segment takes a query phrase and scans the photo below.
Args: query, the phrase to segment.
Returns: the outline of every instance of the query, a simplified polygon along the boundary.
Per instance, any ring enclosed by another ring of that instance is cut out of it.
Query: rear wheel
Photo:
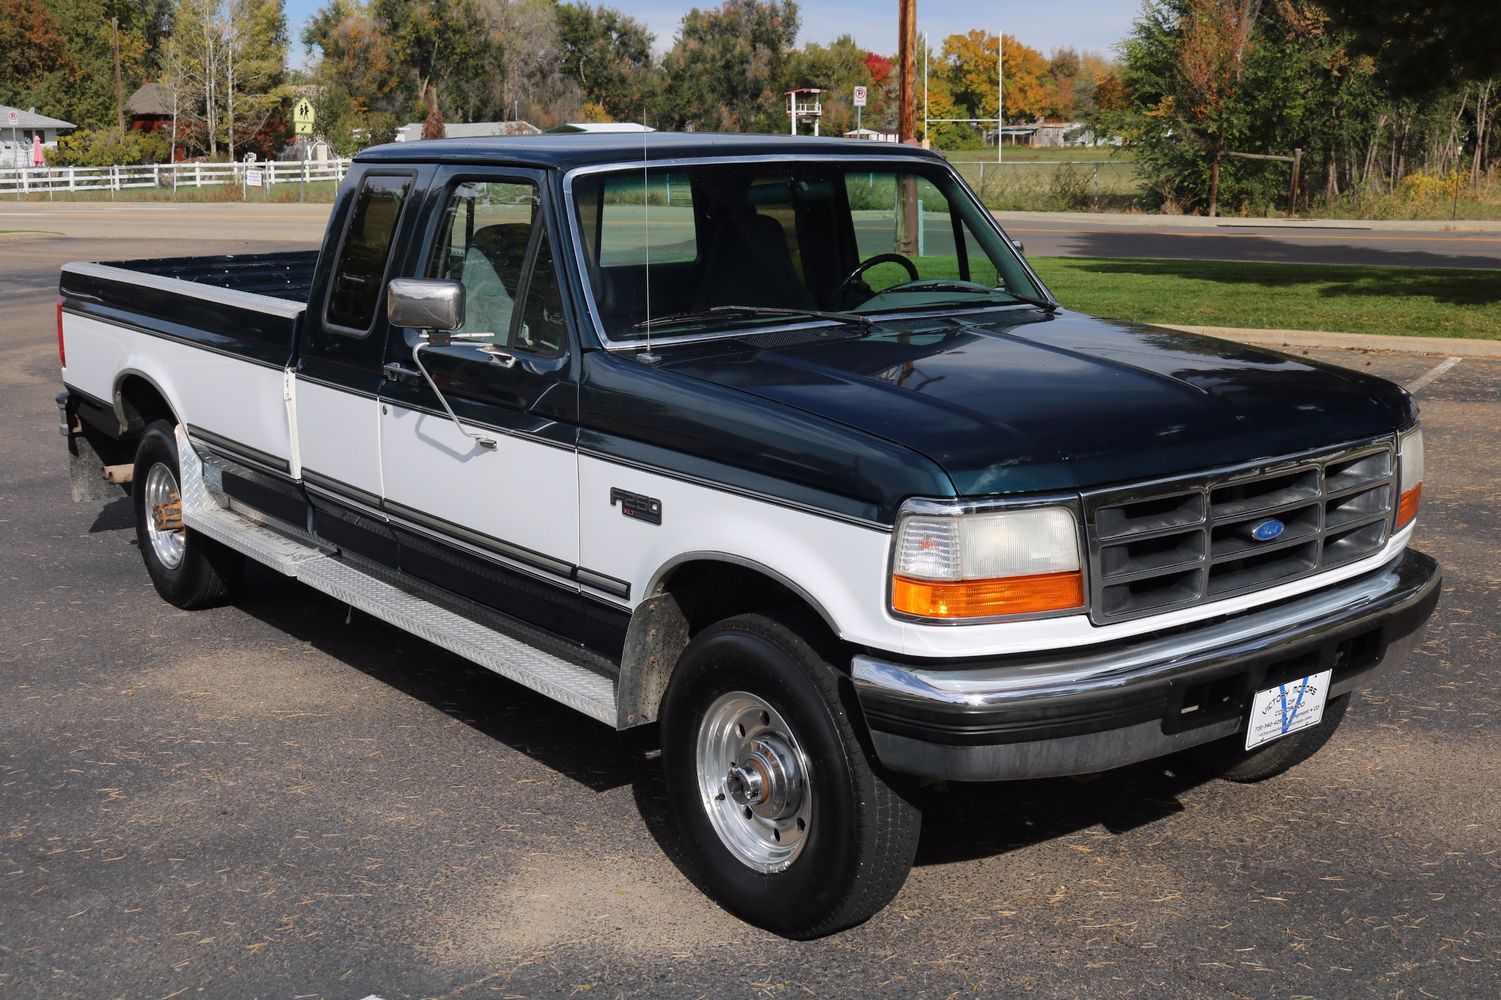
[[[167,601],[183,609],[201,609],[223,603],[239,580],[243,570],[243,557],[208,538],[195,534],[182,524],[179,459],[173,426],[166,421],[157,421],[148,426],[139,443],[134,466],[132,495],[139,548],[156,591]]]
[[[662,740],[668,794],[685,841],[713,895],[728,909],[751,923],[791,937],[814,937],[860,923],[885,906],[905,882],[916,848],[921,815],[898,782],[884,774],[864,737],[848,680],[790,628],[760,615],[746,615],[725,620],[701,632],[685,649],[663,702]]]
[[[1351,700],[1350,694],[1328,701],[1319,724],[1248,751],[1243,748],[1244,735],[1238,735],[1211,745],[1200,751],[1204,763],[1216,776],[1239,783],[1254,783],[1282,774],[1313,756],[1328,742],[1341,723]]]

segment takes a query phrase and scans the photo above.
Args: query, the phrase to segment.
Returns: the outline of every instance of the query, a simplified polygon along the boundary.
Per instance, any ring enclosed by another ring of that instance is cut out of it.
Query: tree
[[[1210,158],[1209,216],[1217,215],[1220,174],[1239,94],[1247,52],[1251,45],[1261,0],[1191,0],[1183,27],[1183,35],[1179,53],[1180,88],[1179,122],[1206,147]]]
[[[331,123],[343,114],[363,115],[368,112],[396,112],[411,101],[402,89],[402,75],[391,41],[369,7],[358,0],[332,0],[329,4],[317,11],[305,26],[302,39],[308,49],[317,48],[321,56],[313,75],[319,95],[329,94],[328,106],[322,106],[315,100],[319,122]]]
[[[216,158],[222,143],[232,159],[248,137],[257,136],[287,97],[282,89],[287,40],[281,0],[177,0],[173,18],[174,28],[163,53],[161,85],[176,110],[176,119],[187,142]],[[269,145],[262,137],[262,152],[274,152]]]
[[[492,44],[492,26],[477,0],[373,0],[370,12],[388,42],[405,91],[404,105],[408,112],[415,111],[430,81],[445,93],[445,101],[456,120],[471,120],[475,112],[494,102],[493,78],[497,71]]]
[[[1006,35],[1001,47],[1003,66],[997,66],[997,36],[975,28],[964,35],[949,35],[943,42],[941,71],[949,83],[955,102],[969,117],[994,119],[997,115],[997,70],[1001,69],[1005,117],[1009,120],[1031,121],[1045,114],[1051,102],[1045,81],[1048,65],[1041,53]]]
[[[6,60],[0,64],[0,102],[12,105],[22,104],[23,94],[32,84],[57,68],[64,58],[66,41],[56,18],[41,0],[0,0],[0,52],[6,53]]]
[[[222,13],[223,49],[225,68],[225,123],[228,154],[234,160],[237,137],[258,135],[276,111],[285,104],[287,95],[282,91],[287,45],[287,29],[281,0],[229,0]]]
[[[421,138],[425,140],[446,138],[446,130],[443,118],[439,108],[434,84],[429,82],[425,95],[426,110],[421,134]]]
[[[708,10],[694,9],[684,16],[678,38],[664,60],[663,122],[679,128],[690,125],[713,130],[779,132],[785,129],[783,88],[787,56],[794,43],[799,25],[797,5],[791,0],[726,0],[722,6]]]
[[[1352,52],[1374,57],[1381,77],[1394,95],[1414,97],[1432,96],[1457,83],[1484,81],[1501,75],[1501,3],[1413,3],[1409,0],[1317,0],[1330,17],[1336,30],[1346,34]]]
[[[643,115],[643,108],[654,91],[653,36],[643,23],[610,8],[579,3],[562,3],[557,8],[557,38],[563,72],[577,82],[584,101],[598,108],[601,118],[633,119]]]
[[[5,1],[4,26],[0,30],[4,56],[0,61],[0,101],[22,107],[35,106],[45,114],[67,120],[82,128],[117,127],[112,17],[119,21],[119,47],[122,82],[127,92],[140,82],[146,62],[147,47],[143,28],[149,6],[132,0],[35,0],[26,2]],[[54,30],[61,40],[60,46],[52,36]]]
[[[826,134],[841,134],[854,128],[853,88],[860,85],[868,87],[868,103],[862,120],[867,116],[873,121],[879,121],[885,110],[885,98],[876,87],[868,63],[869,53],[855,42],[852,36],[845,33],[826,46],[816,43],[809,43],[789,54],[784,79],[785,90],[795,87],[817,87],[827,91],[822,96],[823,117],[820,130]]]

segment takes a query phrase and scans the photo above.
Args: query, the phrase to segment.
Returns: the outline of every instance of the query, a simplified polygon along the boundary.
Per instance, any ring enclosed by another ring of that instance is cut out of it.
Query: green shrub
[[[169,139],[163,134],[128,131],[122,134],[114,129],[103,128],[91,130],[79,130],[59,138],[56,149],[48,152],[48,165],[93,167],[119,165],[130,165],[168,162],[171,152]]]

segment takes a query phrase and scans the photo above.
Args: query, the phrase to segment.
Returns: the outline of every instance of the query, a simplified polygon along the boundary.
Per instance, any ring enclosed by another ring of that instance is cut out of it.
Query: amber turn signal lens
[[[895,612],[934,619],[959,619],[1046,612],[1081,608],[1085,604],[1082,572],[1074,571],[994,579],[954,582],[929,582],[894,575],[892,582],[892,604]]]
[[[1422,482],[1400,495],[1397,513],[1397,528],[1403,527],[1414,519],[1420,506],[1422,487]]]

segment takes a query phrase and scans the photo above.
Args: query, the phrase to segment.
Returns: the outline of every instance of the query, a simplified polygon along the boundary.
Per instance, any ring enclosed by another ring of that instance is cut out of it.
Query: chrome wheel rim
[[[755,695],[740,690],[721,695],[707,709],[697,735],[697,774],[703,807],[722,843],[741,863],[764,874],[786,870],[800,854],[812,824],[814,798],[807,759],[791,727],[771,705]]]
[[[160,508],[180,502],[180,492],[175,473],[164,463],[156,463],[149,469],[144,486],[144,514],[148,536],[154,553],[160,563],[169,570],[175,569],[181,564],[185,548],[185,530],[181,528],[166,530],[157,527],[156,513]]]

